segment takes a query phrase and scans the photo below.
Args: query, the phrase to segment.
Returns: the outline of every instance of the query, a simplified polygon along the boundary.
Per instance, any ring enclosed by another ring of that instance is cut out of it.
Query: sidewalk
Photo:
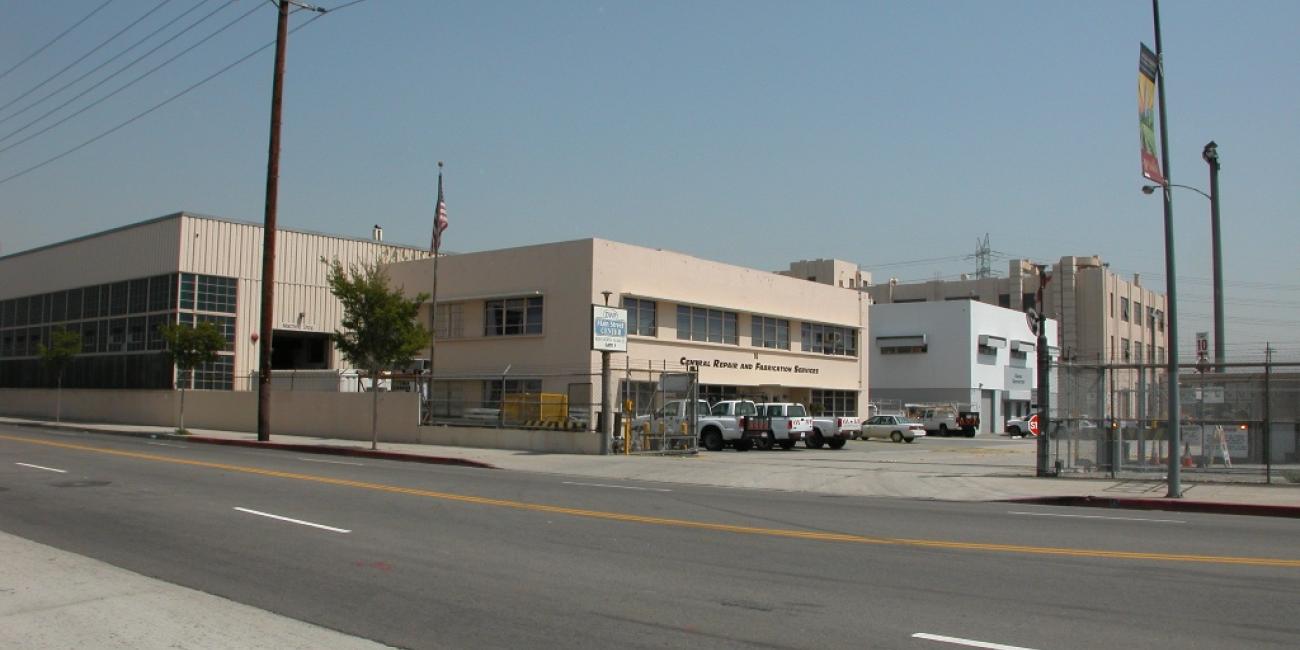
[[[0,416],[0,424],[179,440],[192,443],[225,444],[291,449],[303,453],[321,453],[543,473],[605,481],[631,480],[731,488],[758,489],[850,496],[871,496],[953,501],[1021,501],[1047,504],[1197,511],[1300,517],[1300,484],[1254,485],[1192,482],[1183,478],[1183,499],[1166,499],[1167,488],[1163,480],[1114,480],[1101,475],[1073,475],[1057,478],[1035,478],[1031,457],[1012,448],[978,448],[966,451],[936,448],[898,447],[885,443],[853,441],[844,451],[799,450],[792,452],[707,453],[685,457],[635,456],[597,456],[413,444],[379,443],[377,452],[365,441],[274,435],[269,443],[257,442],[255,433],[194,429],[189,436],[179,436],[169,427],[41,421]],[[854,445],[869,445],[869,453],[850,453]]]

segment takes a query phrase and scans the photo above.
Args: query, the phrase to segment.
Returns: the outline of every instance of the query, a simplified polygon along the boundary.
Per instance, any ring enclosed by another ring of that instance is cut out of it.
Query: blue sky
[[[1138,43],[1154,44],[1150,2],[1137,1],[659,1],[655,2],[366,0],[317,19],[289,37],[279,209],[280,226],[365,237],[378,222],[390,241],[428,246],[438,160],[445,160],[450,222],[444,249],[472,251],[595,236],[764,269],[782,269],[791,260],[835,257],[860,263],[879,280],[919,280],[973,271],[976,240],[988,233],[1000,275],[1011,256],[1053,261],[1063,255],[1101,255],[1113,268],[1164,288],[1162,204],[1141,189],[1136,93]],[[1219,143],[1229,354],[1258,358],[1269,340],[1283,357],[1300,358],[1300,225],[1300,46],[1300,2],[1166,1],[1161,8],[1168,97],[1172,181],[1208,190],[1208,170],[1199,153],[1208,140]],[[0,255],[182,210],[252,221],[263,218],[272,49],[267,50],[134,123],[62,159],[0,184]],[[9,135],[158,43],[161,34],[95,75],[17,116],[15,112],[124,49],[201,0],[171,0],[131,31],[0,113],[0,158],[0,180],[76,147],[192,85],[274,39],[275,10],[264,0],[208,0],[165,35],[228,3],[209,19],[131,69],[25,130]],[[1209,202],[1181,189],[1174,193],[1182,346],[1189,351],[1195,331],[1211,329]],[[115,0],[36,57],[0,78],[0,105],[10,103],[163,1]],[[0,9],[0,72],[8,70],[104,2],[13,0]],[[91,110],[16,147],[14,143],[97,99],[249,11],[252,15]],[[291,17],[295,28],[313,17],[305,11]],[[350,0],[316,0],[334,8]]]

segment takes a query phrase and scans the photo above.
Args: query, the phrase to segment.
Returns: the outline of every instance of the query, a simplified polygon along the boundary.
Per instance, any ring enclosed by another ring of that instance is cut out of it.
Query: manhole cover
[[[79,480],[75,481],[70,481],[56,482],[51,484],[52,486],[61,488],[72,487],[95,487],[106,486],[110,484],[110,481],[90,480]]]

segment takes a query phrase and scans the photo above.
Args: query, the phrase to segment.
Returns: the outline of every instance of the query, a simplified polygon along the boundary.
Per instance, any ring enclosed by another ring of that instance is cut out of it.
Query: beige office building
[[[1,257],[0,261],[0,387],[54,386],[39,364],[38,349],[56,328],[78,332],[83,348],[66,373],[63,386],[73,388],[171,388],[177,385],[176,371],[161,352],[166,347],[157,329],[162,323],[214,322],[226,336],[229,345],[216,362],[198,368],[193,387],[213,389],[248,389],[247,376],[258,368],[263,230],[261,225],[186,213],[178,213]],[[282,229],[277,234],[273,367],[280,369],[320,369],[341,367],[342,362],[327,338],[340,322],[342,308],[329,292],[322,257],[347,264],[388,259],[400,261],[430,257],[426,250],[382,244],[382,229],[369,229],[370,240]]]
[[[733,397],[796,401],[820,406],[827,414],[858,414],[867,389],[868,357],[862,346],[867,337],[867,296],[860,291],[702,259],[690,255],[596,239],[581,240],[439,257],[438,264],[438,312],[434,358],[435,404],[493,404],[504,393],[565,393],[571,405],[599,404],[601,354],[592,350],[591,307],[605,304],[628,309],[627,353],[612,353],[616,392],[642,413],[653,403],[655,384],[662,373],[699,368],[700,397],[712,401]],[[421,260],[390,266],[391,280],[409,295],[432,292],[434,260]]]

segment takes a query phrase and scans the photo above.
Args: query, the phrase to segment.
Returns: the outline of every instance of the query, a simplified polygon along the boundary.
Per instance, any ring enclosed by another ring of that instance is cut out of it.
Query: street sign
[[[1206,360],[1208,356],[1208,332],[1196,332],[1196,351],[1198,360]]]
[[[1039,414],[1034,414],[1029,418],[1028,423],[1030,433],[1035,436],[1039,435],[1040,431],[1039,418]]]
[[[592,305],[592,350],[606,351],[627,352],[627,310],[597,305]]]

